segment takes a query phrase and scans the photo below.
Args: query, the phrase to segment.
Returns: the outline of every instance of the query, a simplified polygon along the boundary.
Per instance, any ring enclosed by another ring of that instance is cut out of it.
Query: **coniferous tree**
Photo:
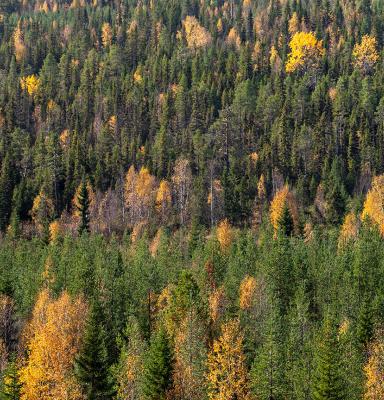
[[[16,361],[13,358],[8,364],[3,374],[3,378],[2,385],[0,393],[0,400],[20,400],[21,385],[19,381],[19,376],[18,369]]]
[[[112,385],[110,381],[107,360],[107,351],[105,341],[105,335],[102,312],[100,304],[96,301],[92,306],[85,330],[82,348],[75,361],[75,373],[85,395],[88,400],[105,400],[113,398],[113,392]]]
[[[150,400],[161,400],[166,398],[167,391],[170,389],[172,381],[173,357],[169,341],[164,328],[160,328],[158,332],[152,337],[150,347],[144,361],[144,368],[142,380],[142,393],[145,399]]]
[[[317,363],[313,383],[313,400],[340,400],[345,399],[344,383],[342,378],[340,356],[340,349],[337,332],[336,325],[332,318],[328,316],[324,320],[321,337],[319,341],[316,357]]]
[[[285,203],[282,213],[282,214],[278,222],[280,231],[283,235],[288,236],[292,236],[292,235],[294,231],[294,226],[293,219],[291,215],[291,213],[287,204]]]
[[[79,204],[78,209],[80,213],[80,220],[79,233],[80,235],[85,232],[89,232],[90,230],[90,219],[89,212],[90,202],[88,190],[86,181],[83,179],[80,190],[78,201]]]
[[[8,224],[9,218],[11,214],[12,198],[12,180],[10,160],[8,154],[3,161],[1,170],[0,183],[0,230],[4,231]]]

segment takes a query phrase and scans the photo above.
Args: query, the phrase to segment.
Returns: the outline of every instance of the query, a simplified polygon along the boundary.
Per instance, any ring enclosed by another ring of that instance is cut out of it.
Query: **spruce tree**
[[[336,326],[336,325],[331,317],[326,317],[323,324],[323,330],[318,347],[316,357],[317,364],[313,382],[313,400],[340,400],[345,399],[345,395],[344,384],[341,372],[341,364],[340,349]]]
[[[166,394],[171,385],[172,381],[173,357],[170,345],[164,328],[160,328],[156,335],[152,338],[149,350],[144,361],[144,368],[142,382],[142,393],[145,400],[162,400],[166,398]]]
[[[372,308],[370,299],[365,297],[362,304],[358,318],[357,325],[357,330],[356,334],[358,343],[366,349],[374,335],[374,325]]]
[[[294,225],[292,216],[288,206],[285,203],[283,210],[281,217],[280,217],[278,222],[280,231],[283,235],[288,236],[292,236],[294,231]]]
[[[11,360],[8,364],[3,374],[3,378],[1,390],[0,395],[0,400],[20,400],[20,395],[21,385],[19,382],[19,378],[17,365],[15,361]]]
[[[107,351],[105,341],[105,332],[104,332],[102,312],[100,304],[96,301],[92,306],[90,311],[90,315],[86,325],[82,349],[75,361],[75,374],[88,400],[105,400],[113,398],[113,394],[112,385],[109,379],[109,374],[107,360]]]
[[[83,179],[80,189],[80,191],[78,199],[79,204],[78,209],[80,213],[80,217],[81,219],[79,229],[79,233],[80,235],[84,233],[85,232],[89,232],[90,230],[89,226],[90,222],[89,211],[90,202],[88,190],[86,181],[87,180]]]

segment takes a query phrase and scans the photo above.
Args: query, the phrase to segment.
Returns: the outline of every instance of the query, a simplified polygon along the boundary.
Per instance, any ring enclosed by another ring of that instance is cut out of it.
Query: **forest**
[[[384,400],[384,1],[371,0],[0,0],[0,400]]]

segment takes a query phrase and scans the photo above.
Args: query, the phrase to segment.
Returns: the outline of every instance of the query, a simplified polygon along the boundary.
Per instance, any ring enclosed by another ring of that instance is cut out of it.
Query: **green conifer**
[[[161,328],[153,338],[152,338],[149,350],[144,361],[144,368],[142,384],[142,393],[145,400],[162,400],[166,398],[166,394],[171,385],[172,381],[173,357],[169,342],[164,328]]]
[[[89,226],[90,222],[89,210],[90,202],[88,190],[86,181],[87,180],[83,179],[80,189],[80,191],[78,199],[79,204],[78,209],[79,210],[81,219],[79,229],[79,233],[80,235],[85,232],[89,232],[90,230]]]
[[[75,361],[75,374],[88,400],[105,400],[113,398],[113,394],[112,385],[109,379],[109,374],[107,362],[107,353],[105,341],[105,335],[101,308],[100,303],[96,302],[91,306],[90,315],[86,325],[82,349]]]
[[[317,351],[317,363],[313,383],[313,400],[340,400],[345,399],[344,392],[344,384],[341,373],[341,364],[340,349],[336,326],[331,317],[326,317],[323,324],[323,329]]]
[[[8,364],[3,374],[2,386],[0,393],[0,400],[19,400],[20,396],[21,384],[19,383],[18,372],[16,361],[12,359]]]

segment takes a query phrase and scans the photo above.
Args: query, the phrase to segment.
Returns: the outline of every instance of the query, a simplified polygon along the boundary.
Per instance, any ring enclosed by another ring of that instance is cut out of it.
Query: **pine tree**
[[[344,392],[344,383],[341,374],[340,350],[335,323],[330,317],[326,317],[323,324],[323,330],[317,352],[317,365],[313,382],[313,400],[340,400],[345,399]]]
[[[112,385],[109,379],[107,360],[107,353],[105,341],[105,334],[102,321],[102,312],[100,304],[96,301],[92,306],[85,330],[82,349],[75,361],[75,373],[77,378],[83,389],[85,395],[88,400],[103,400],[112,399],[113,395]]]
[[[0,393],[0,400],[20,400],[20,395],[21,385],[19,382],[19,377],[17,365],[15,360],[11,360],[8,364],[3,374],[3,378],[2,387]]]
[[[80,214],[81,222],[80,220],[79,233],[80,235],[85,232],[89,232],[90,230],[89,226],[90,222],[89,210],[90,202],[88,190],[86,181],[87,180],[83,179],[78,199],[79,206],[78,207]]]
[[[169,342],[164,328],[160,328],[156,335],[152,338],[149,350],[144,361],[144,369],[142,381],[142,392],[145,399],[150,400],[161,400],[166,398],[166,394],[171,385],[172,381],[173,357]]]

